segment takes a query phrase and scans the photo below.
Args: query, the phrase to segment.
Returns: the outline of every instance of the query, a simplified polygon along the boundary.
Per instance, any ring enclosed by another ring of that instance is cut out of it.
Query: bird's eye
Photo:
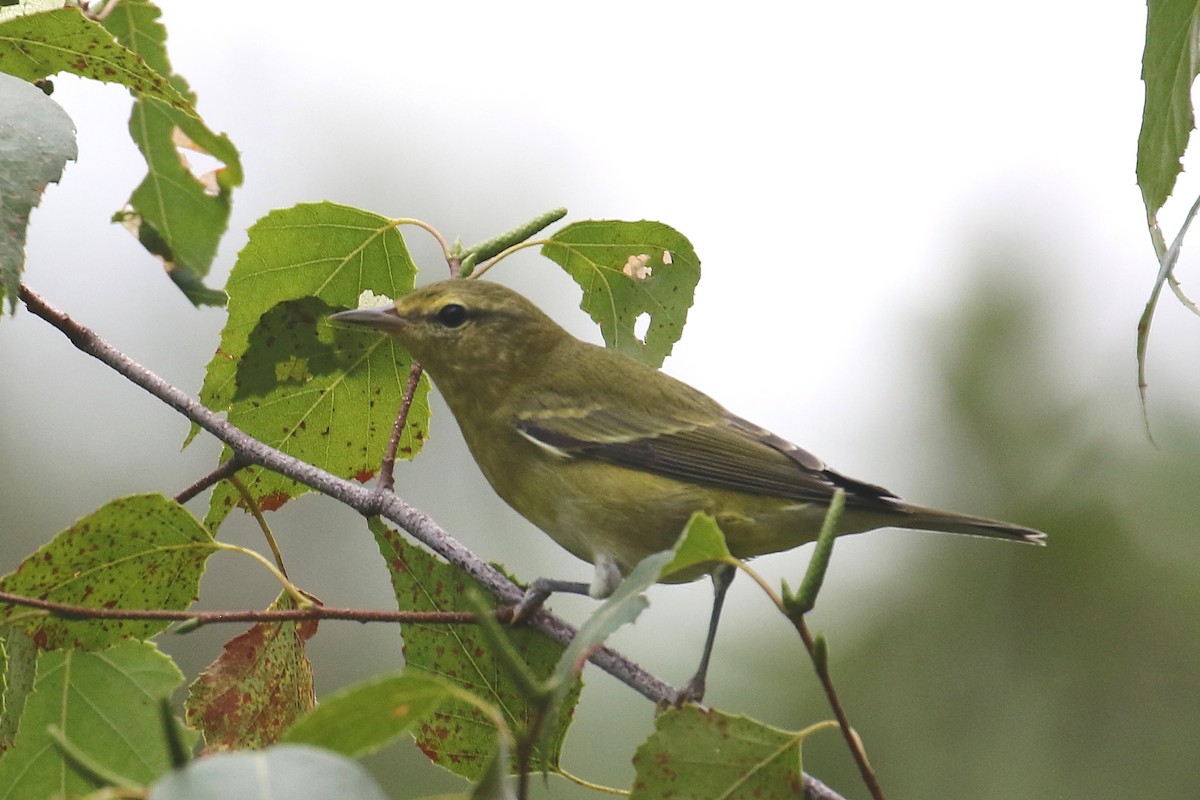
[[[448,328],[455,328],[460,326],[467,320],[467,309],[463,306],[455,303],[451,303],[444,306],[437,312],[436,317],[439,322],[444,326]]]

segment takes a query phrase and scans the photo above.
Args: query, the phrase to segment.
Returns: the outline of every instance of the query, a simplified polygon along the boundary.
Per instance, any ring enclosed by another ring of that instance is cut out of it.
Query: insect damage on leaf
[[[630,255],[622,269],[623,274],[632,279],[638,281],[644,280],[652,275],[653,269],[649,264],[651,257],[647,254]]]
[[[228,167],[207,149],[198,144],[178,126],[174,126],[171,132],[171,141],[177,149],[177,154],[182,165],[203,188],[204,194],[210,197],[217,197],[221,194],[220,175]],[[212,167],[202,171],[202,165]]]
[[[386,307],[392,305],[394,301],[385,295],[376,294],[369,289],[361,292],[358,298],[357,308],[364,309]]]

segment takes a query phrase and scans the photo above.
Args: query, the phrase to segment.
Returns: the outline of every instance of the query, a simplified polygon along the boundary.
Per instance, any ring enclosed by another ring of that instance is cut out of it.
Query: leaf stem
[[[271,551],[280,575],[287,581],[287,572],[283,562],[283,558],[275,538],[258,504],[245,485],[235,474],[230,474],[227,479],[233,485],[240,496],[244,504],[258,524]],[[289,588],[289,594],[298,597],[292,592]]]
[[[473,271],[471,278],[477,278],[489,270],[498,263],[509,256],[523,249],[541,246],[551,241],[547,239],[534,240],[522,242],[509,247],[498,254],[491,259],[483,263]]]
[[[601,793],[624,797],[630,796],[631,791],[592,782],[564,770],[560,767],[553,767],[551,771],[568,781],[589,790]]]
[[[230,543],[217,541],[215,545],[220,549],[245,555],[257,561],[273,574],[283,587],[287,594],[292,597],[299,607],[303,608],[313,604],[312,599],[291,582],[281,569],[255,550]]]
[[[442,234],[430,224],[422,220],[411,218],[396,218],[389,221],[393,228],[403,225],[412,225],[423,229],[435,238],[443,252],[444,256],[448,262],[453,256],[452,249]]]

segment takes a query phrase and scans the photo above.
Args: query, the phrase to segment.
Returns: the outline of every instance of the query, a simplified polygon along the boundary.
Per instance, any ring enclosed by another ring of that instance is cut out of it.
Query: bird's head
[[[397,299],[393,305],[338,312],[330,317],[340,322],[369,326],[393,336],[425,367],[440,385],[449,382],[471,384],[478,390],[493,376],[506,380],[535,367],[545,353],[569,335],[531,302],[516,292],[493,282],[471,279],[452,279],[418,288]]]

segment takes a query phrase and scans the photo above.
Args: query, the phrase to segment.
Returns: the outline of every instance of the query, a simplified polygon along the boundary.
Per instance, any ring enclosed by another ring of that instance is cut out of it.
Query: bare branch
[[[174,499],[177,503],[183,504],[189,501],[208,488],[229,477],[247,465],[238,456],[234,456],[200,479],[176,495]]]
[[[314,604],[303,608],[280,609],[217,611],[111,608],[91,607],[67,604],[0,591],[0,603],[43,610],[55,616],[73,619],[154,620],[186,621],[198,625],[221,623],[326,620],[343,620],[363,623],[372,622],[423,624],[475,624],[478,616],[470,612],[437,612],[391,611],[331,607]]]

